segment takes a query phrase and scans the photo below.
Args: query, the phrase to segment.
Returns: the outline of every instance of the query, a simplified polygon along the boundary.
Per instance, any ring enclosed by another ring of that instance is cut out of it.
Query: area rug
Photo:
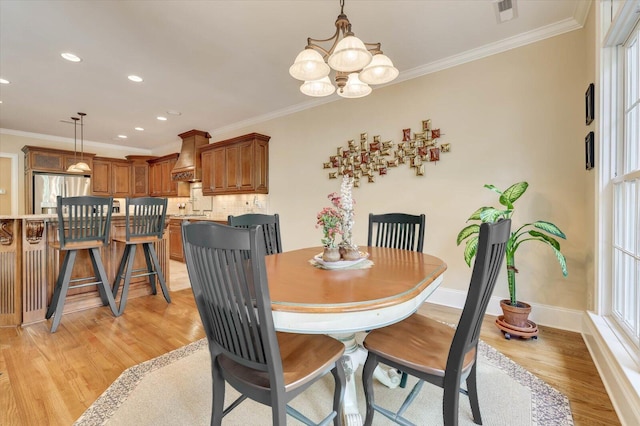
[[[76,426],[103,425],[190,425],[206,425],[210,424],[211,393],[210,360],[206,340],[203,339],[128,369],[96,400],[76,422]],[[493,426],[530,425],[574,425],[568,398],[484,342],[479,342],[478,373],[479,401],[484,424]],[[330,411],[333,388],[333,377],[328,375],[292,401],[291,405],[315,421],[319,421]],[[439,425],[443,424],[441,412],[442,390],[427,383],[405,416],[418,425]],[[271,408],[247,399],[222,420],[225,425],[271,425]],[[411,377],[407,389],[388,389],[377,383],[375,389],[376,401],[387,407],[398,408],[412,384]],[[459,425],[474,425],[467,397],[460,395]],[[365,413],[360,368],[356,375],[361,413]],[[225,407],[237,397],[238,393],[227,385],[225,396]],[[374,425],[393,424],[378,413],[374,418]],[[300,424],[288,416],[288,425]]]

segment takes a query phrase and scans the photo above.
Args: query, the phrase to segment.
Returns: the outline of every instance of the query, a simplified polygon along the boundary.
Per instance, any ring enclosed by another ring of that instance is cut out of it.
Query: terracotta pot
[[[528,317],[531,310],[531,306],[527,303],[518,301],[516,306],[512,306],[509,299],[503,299],[500,303],[504,316],[504,322],[513,325],[517,327],[523,327],[527,326],[528,322]]]
[[[336,246],[335,248],[325,247],[323,253],[322,257],[323,261],[328,262],[333,262],[341,260],[341,256],[338,248]]]

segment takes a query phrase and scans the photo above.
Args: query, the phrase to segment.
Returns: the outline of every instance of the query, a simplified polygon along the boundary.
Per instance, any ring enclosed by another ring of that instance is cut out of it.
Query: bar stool
[[[108,305],[115,316],[119,315],[104,266],[101,259],[100,248],[107,245],[109,236],[113,198],[88,196],[72,197],[64,198],[58,195],[57,200],[58,230],[59,236],[58,241],[52,242],[50,246],[65,253],[54,290],[53,297],[46,313],[46,319],[53,317],[51,329],[52,333],[56,331],[61,320],[65,300],[69,289],[97,285],[102,302],[104,306]],[[71,279],[74,265],[79,250],[88,250],[93,268],[94,277]],[[89,279],[95,279],[99,281],[85,282]],[[72,284],[77,282],[82,284]]]
[[[125,222],[125,238],[116,237],[112,240],[126,245],[118,268],[113,287],[113,298],[117,295],[122,280],[123,286],[118,313],[122,314],[126,305],[130,282],[132,277],[148,276],[153,295],[157,294],[156,283],[156,275],[160,284],[165,300],[171,304],[171,300],[162,269],[153,243],[161,239],[163,234],[167,207],[167,198],[141,197],[140,198],[126,199]],[[133,269],[135,260],[136,248],[138,244],[142,245],[145,254],[146,268]]]

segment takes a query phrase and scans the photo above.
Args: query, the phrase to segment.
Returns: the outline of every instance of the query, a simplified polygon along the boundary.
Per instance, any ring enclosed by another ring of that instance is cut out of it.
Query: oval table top
[[[329,270],[316,267],[310,261],[322,251],[322,247],[312,247],[266,256],[265,260],[275,326],[278,330],[305,333],[347,333],[372,329],[397,322],[413,313],[440,284],[447,264],[439,258],[426,254],[412,251],[378,247],[360,247],[360,251],[367,251],[373,266],[361,269],[337,269]]]

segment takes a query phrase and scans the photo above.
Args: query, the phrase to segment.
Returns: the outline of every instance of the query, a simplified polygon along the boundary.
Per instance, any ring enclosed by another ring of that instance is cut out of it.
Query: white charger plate
[[[353,266],[365,260],[369,257],[369,253],[365,252],[359,252],[361,257],[355,260],[343,260],[331,262],[327,262],[322,259],[322,252],[314,256],[313,260],[320,265],[325,269],[341,269]]]

